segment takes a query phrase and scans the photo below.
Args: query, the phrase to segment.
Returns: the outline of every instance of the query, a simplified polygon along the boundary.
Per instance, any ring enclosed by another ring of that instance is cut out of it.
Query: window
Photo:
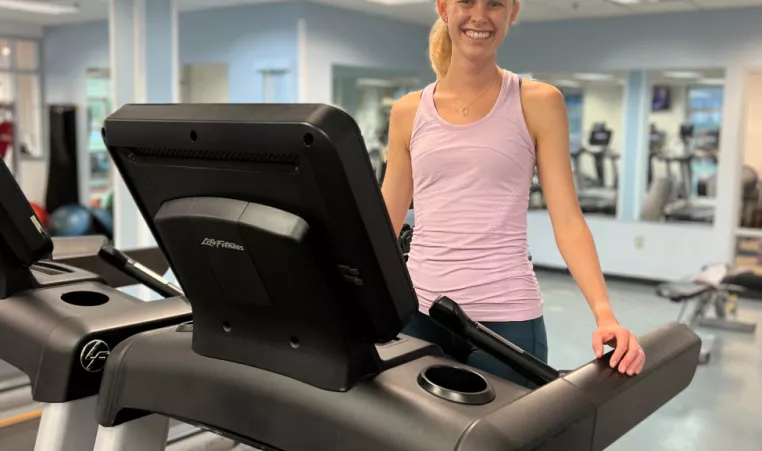
[[[697,134],[701,132],[716,132],[720,130],[722,119],[722,112],[724,101],[724,87],[720,86],[692,86],[688,88],[688,120],[696,127],[695,131]]]

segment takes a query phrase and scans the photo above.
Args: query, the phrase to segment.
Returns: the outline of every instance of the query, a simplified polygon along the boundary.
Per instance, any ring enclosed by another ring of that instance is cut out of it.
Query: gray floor
[[[714,451],[728,449],[735,451],[759,451],[762,447],[762,336],[762,301],[741,300],[738,319],[758,323],[761,330],[754,336],[709,330],[698,330],[700,335],[714,335],[714,350],[710,363],[701,366],[689,388],[609,448],[614,451],[646,450],[651,451]],[[550,365],[563,369],[573,369],[594,358],[591,341],[594,322],[588,306],[573,280],[567,275],[537,270],[544,299],[550,352]],[[665,323],[676,320],[681,307],[655,295],[653,287],[618,281],[608,281],[611,300],[619,321],[636,334],[643,334]]]

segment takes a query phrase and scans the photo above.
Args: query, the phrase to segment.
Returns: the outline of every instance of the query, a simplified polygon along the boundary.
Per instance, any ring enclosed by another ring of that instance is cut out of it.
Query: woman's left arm
[[[640,373],[645,362],[645,356],[636,336],[619,324],[612,310],[593,237],[581,211],[575,187],[571,164],[568,120],[563,96],[556,88],[543,83],[527,81],[522,90],[522,100],[526,120],[535,143],[538,173],[558,248],[573,277],[587,301],[596,320],[597,328],[593,335],[593,348],[598,359],[604,355],[604,345],[614,346],[615,350],[610,362],[612,368],[618,366],[618,371],[631,375]]]

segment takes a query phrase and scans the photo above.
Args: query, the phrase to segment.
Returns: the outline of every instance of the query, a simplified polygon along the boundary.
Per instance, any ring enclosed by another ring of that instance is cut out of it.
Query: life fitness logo
[[[227,249],[239,251],[244,251],[244,247],[238,244],[221,240],[217,240],[210,238],[204,238],[201,245],[204,246],[215,248]]]
[[[110,354],[110,346],[105,342],[98,339],[94,339],[87,343],[83,348],[80,355],[80,361],[82,368],[89,372],[100,372],[105,368],[106,361]]]

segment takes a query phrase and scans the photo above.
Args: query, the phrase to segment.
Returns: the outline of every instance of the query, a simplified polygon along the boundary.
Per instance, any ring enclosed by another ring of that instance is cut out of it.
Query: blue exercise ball
[[[113,233],[114,227],[112,215],[106,210],[102,208],[92,207],[89,209],[93,219],[93,228],[96,233],[103,234],[109,239],[113,239]]]
[[[57,208],[49,217],[49,233],[53,236],[83,236],[89,234],[92,227],[92,217],[87,208],[77,204],[69,204]]]

